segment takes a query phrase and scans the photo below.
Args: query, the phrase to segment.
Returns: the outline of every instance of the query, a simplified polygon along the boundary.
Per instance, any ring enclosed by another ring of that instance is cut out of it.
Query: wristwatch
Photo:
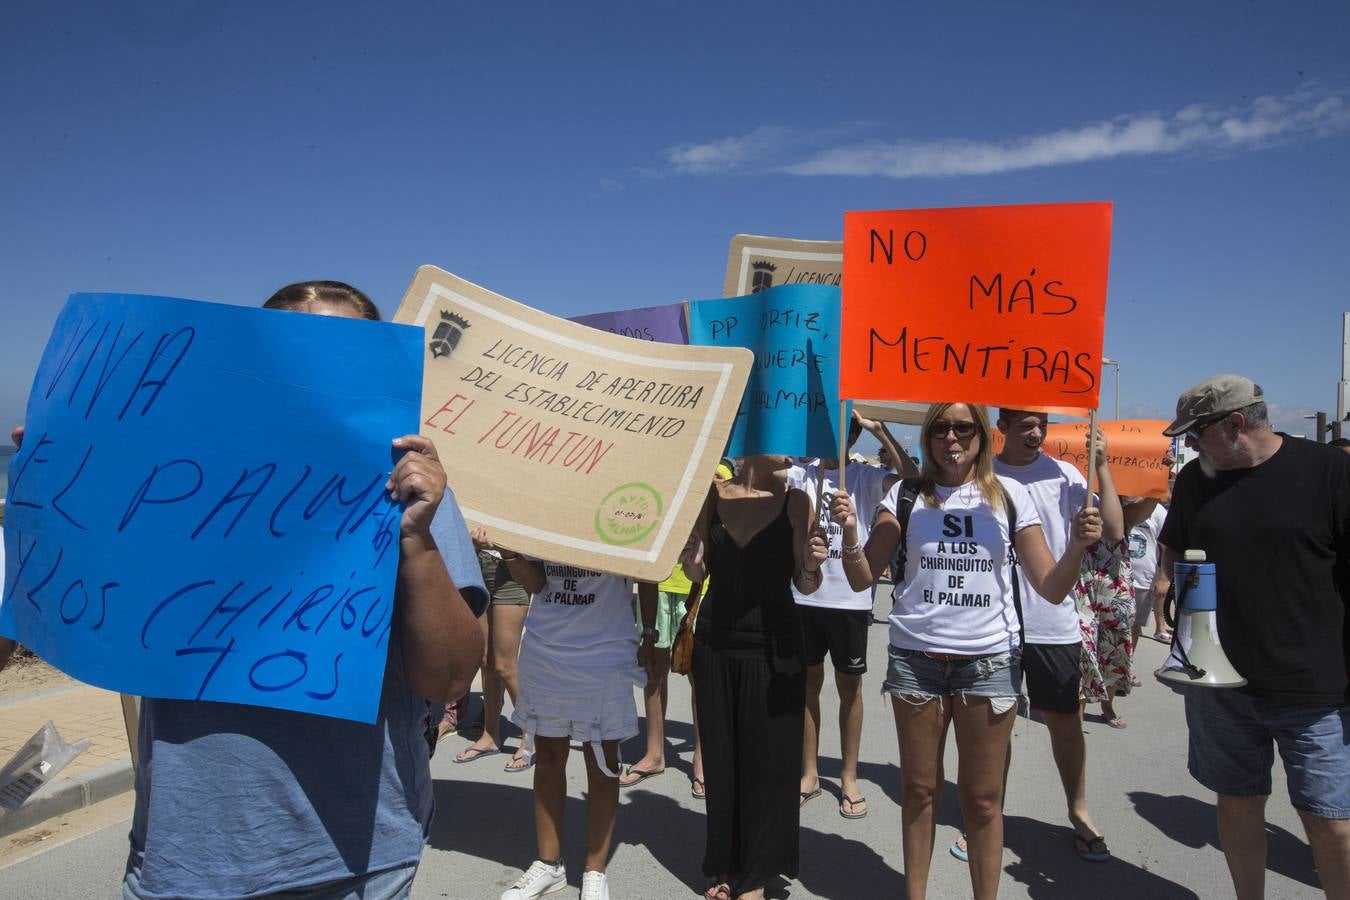
[[[640,640],[645,640],[649,638],[655,640],[658,636],[658,632],[656,629],[648,627],[649,628],[643,628],[640,633]]]

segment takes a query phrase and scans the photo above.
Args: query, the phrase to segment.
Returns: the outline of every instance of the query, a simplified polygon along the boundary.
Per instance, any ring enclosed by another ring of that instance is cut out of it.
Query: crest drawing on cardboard
[[[428,345],[433,358],[437,358],[449,356],[457,346],[463,333],[469,326],[469,322],[463,317],[455,313],[442,311],[441,320],[437,326]]]
[[[435,442],[466,521],[486,528],[493,543],[534,557],[656,582],[667,578],[695,522],[728,439],[753,360],[744,348],[684,346],[622,336],[555,317],[431,266],[420,267],[395,316],[395,321],[423,326],[428,334],[420,429]]]
[[[842,262],[842,241],[801,240],[745,234],[733,236],[730,246],[723,295],[729,297],[757,293],[772,287],[791,284],[813,284],[837,287],[841,284]]]

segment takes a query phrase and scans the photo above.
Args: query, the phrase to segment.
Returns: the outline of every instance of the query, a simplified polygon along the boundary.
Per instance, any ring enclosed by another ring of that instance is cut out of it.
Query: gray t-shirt
[[[223,898],[272,893],[377,872],[419,860],[434,810],[428,746],[421,727],[429,705],[405,683],[397,631],[392,631],[377,721],[373,725],[269,708],[233,704],[146,698],[141,705],[136,801],[128,863],[141,896]],[[448,490],[431,528],[453,581],[478,615],[486,608],[487,596],[465,523],[452,494]]]

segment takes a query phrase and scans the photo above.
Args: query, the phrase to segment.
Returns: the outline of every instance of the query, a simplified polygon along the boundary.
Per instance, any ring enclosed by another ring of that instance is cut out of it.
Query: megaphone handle
[[[1164,619],[1172,630],[1172,638],[1169,655],[1176,654],[1186,672],[1193,678],[1203,678],[1207,671],[1190,663],[1185,647],[1180,644],[1177,618],[1186,596],[1191,588],[1199,583],[1199,569],[1191,569],[1184,580],[1179,591],[1175,590],[1175,579],[1173,583],[1173,590],[1165,600],[1164,609]]]

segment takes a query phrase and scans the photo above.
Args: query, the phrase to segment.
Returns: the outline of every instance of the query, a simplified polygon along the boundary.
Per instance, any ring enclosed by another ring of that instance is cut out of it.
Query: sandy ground
[[[24,651],[18,651],[0,674],[0,702],[6,701],[44,692],[52,689],[76,684],[76,681],[38,658]]]

